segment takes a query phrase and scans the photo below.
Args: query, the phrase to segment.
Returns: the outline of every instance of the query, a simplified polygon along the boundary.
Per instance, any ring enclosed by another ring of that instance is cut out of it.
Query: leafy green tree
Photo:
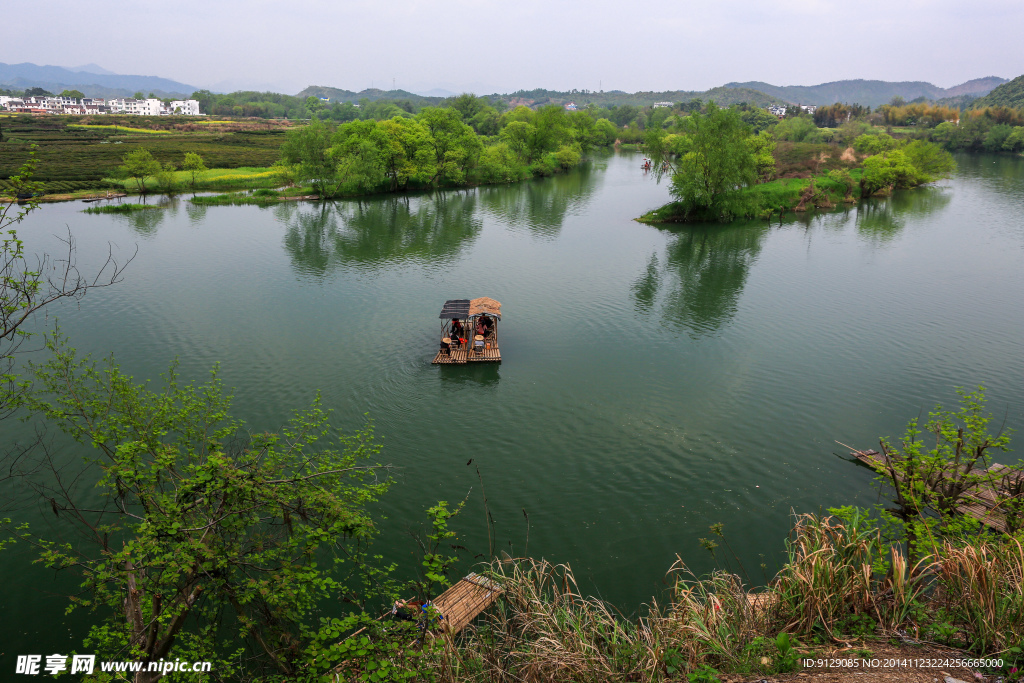
[[[740,116],[743,121],[752,127],[754,133],[757,134],[774,126],[778,123],[778,119],[772,114],[766,110],[758,107],[752,107],[741,112]]]
[[[928,182],[947,177],[955,170],[956,164],[952,156],[936,144],[923,140],[916,140],[901,148],[904,153],[920,175],[920,182]]]
[[[897,507],[890,511],[905,527],[911,564],[939,537],[977,532],[977,523],[960,515],[958,508],[966,501],[965,495],[976,486],[993,484],[992,476],[985,471],[991,464],[992,453],[1009,449],[1009,433],[1003,430],[995,434],[990,433],[991,415],[984,410],[985,399],[983,386],[974,392],[959,390],[960,408],[955,412],[936,407],[922,427],[916,420],[909,423],[898,447],[885,438],[880,440],[885,471],[879,480],[893,489]],[[924,431],[932,434],[934,446],[930,448],[919,439]]]
[[[926,177],[921,174],[914,166],[902,150],[894,150],[869,157],[863,163],[863,174],[861,180],[862,196],[878,193],[886,193],[896,189],[907,189],[926,181]]]
[[[460,183],[465,180],[467,169],[476,164],[482,145],[473,129],[462,122],[462,116],[457,109],[426,107],[417,115],[417,120],[426,126],[429,137],[429,144],[433,147],[435,168],[432,183],[441,182]]]
[[[983,146],[986,151],[1002,151],[1005,142],[1013,133],[1013,127],[1006,124],[996,124],[990,128],[988,132],[985,136]]]
[[[155,174],[159,185],[164,192],[168,194],[173,194],[176,189],[176,166],[171,162],[167,162],[161,166],[159,171]]]
[[[611,115],[611,120],[620,127],[628,125],[635,120],[640,112],[636,106],[626,104],[616,108]]]
[[[853,142],[853,146],[856,151],[865,154],[876,154],[895,149],[899,146],[899,142],[886,133],[868,133],[857,137]]]
[[[805,116],[796,116],[796,117],[784,119],[778,122],[773,132],[776,138],[780,140],[794,142],[804,142],[818,130],[814,124],[813,120]]]
[[[145,99],[145,94],[141,91],[137,91],[133,94],[133,98],[139,100]]]
[[[556,160],[559,166],[564,169],[569,169],[579,164],[583,155],[577,142],[570,145],[564,145],[558,149],[555,153]]]
[[[536,129],[532,124],[524,121],[511,121],[501,130],[500,137],[507,147],[521,159],[528,163],[532,160],[533,147],[532,142],[536,135]]]
[[[317,113],[324,109],[324,102],[317,97],[313,96],[308,96],[305,100],[305,105],[310,114],[315,117]]]
[[[184,157],[183,170],[189,173],[190,182],[190,186],[193,192],[195,192],[197,182],[202,175],[208,170],[203,159],[198,153],[190,152],[186,152]]]
[[[479,175],[486,182],[511,182],[519,180],[524,177],[526,171],[524,167],[520,165],[518,154],[512,150],[506,142],[501,142],[487,147],[482,152],[479,164]]]
[[[678,170],[673,177],[672,192],[679,202],[683,215],[688,218],[725,219],[737,213],[740,190],[756,181],[757,163],[749,142],[750,130],[734,110],[718,108],[714,103],[709,103],[705,114],[696,112],[685,119],[682,125],[689,139],[690,149],[678,162]]]
[[[595,121],[594,128],[594,134],[597,144],[606,145],[612,145],[617,138],[618,131],[612,122],[605,118],[600,118]]]
[[[756,171],[757,178],[762,182],[766,182],[774,177],[776,170],[776,161],[773,153],[776,147],[774,136],[766,129],[749,138],[751,149],[755,159]]]
[[[377,533],[368,509],[390,485],[387,468],[376,463],[380,450],[369,427],[344,436],[331,429],[318,397],[307,410],[297,412],[279,433],[252,433],[230,414],[230,399],[214,373],[208,382],[181,384],[173,366],[159,391],[135,383],[109,359],[101,363],[80,359],[59,335],[49,346],[53,358],[35,369],[35,389],[26,404],[93,453],[76,472],[63,461],[38,487],[64,525],[80,533],[73,544],[20,534],[39,547],[44,564],[77,573],[82,584],[70,607],[93,612],[89,647],[102,655],[149,662],[176,658],[212,660],[225,679],[266,680],[274,676],[292,679],[317,668],[314,642],[342,640],[338,633],[322,632],[316,618],[318,603],[328,598],[349,603],[357,616],[371,611],[370,596],[394,596],[394,584],[367,562],[366,543]],[[444,558],[430,557],[430,579],[443,578]],[[448,514],[442,509],[435,535],[445,535]],[[71,485],[82,477],[96,482],[95,489]],[[145,673],[134,680],[149,683],[160,675]]]
[[[386,137],[382,132],[377,130],[377,121],[356,121],[339,127],[332,140],[334,157],[338,164],[338,178],[346,192],[354,194],[369,192],[382,187],[387,180],[383,164],[382,149],[386,144]]]
[[[493,107],[486,107],[473,116],[469,123],[473,127],[475,131],[481,135],[493,136],[498,134],[500,130],[500,113]]]
[[[337,188],[336,174],[337,166],[332,154],[332,132],[326,123],[314,118],[309,124],[289,130],[282,148],[282,157],[285,162],[296,166],[296,176],[300,181],[310,183],[318,195],[324,199],[335,195]]]
[[[581,151],[585,152],[595,145],[604,145],[603,136],[598,133],[595,128],[595,120],[588,112],[582,111],[577,111],[568,113],[568,122],[571,129],[572,137],[579,146]]]
[[[147,193],[146,179],[161,172],[161,165],[152,155],[148,149],[139,148],[126,153],[123,158],[123,164],[120,168],[121,172],[127,177],[135,180],[137,188],[143,194]]]
[[[464,93],[447,101],[449,107],[453,108],[459,112],[463,121],[469,121],[489,107],[489,103],[487,99],[482,97],[478,97],[471,93]]]
[[[66,97],[78,99],[83,99],[85,96],[81,91],[77,90],[71,90],[65,89],[60,93],[59,97]]]
[[[1003,150],[1016,152],[1024,150],[1024,126],[1014,126],[1012,133],[1003,141]]]

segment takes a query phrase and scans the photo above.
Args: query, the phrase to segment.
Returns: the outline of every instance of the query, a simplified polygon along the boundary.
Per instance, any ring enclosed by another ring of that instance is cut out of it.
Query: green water
[[[870,472],[841,460],[834,440],[869,448],[936,402],[954,403],[954,386],[986,385],[993,410],[1019,431],[1024,419],[1024,158],[961,156],[959,173],[949,181],[833,213],[775,224],[713,225],[661,230],[631,220],[668,199],[667,189],[642,173],[636,155],[604,157],[569,175],[523,184],[419,196],[393,196],[327,204],[194,208],[181,199],[172,208],[126,216],[82,214],[80,203],[44,206],[20,230],[33,250],[54,249],[54,234],[73,229],[83,271],[100,261],[109,241],[121,252],[140,249],[122,284],[52,310],[78,349],[115,357],[136,378],[156,378],[176,356],[185,378],[203,378],[214,362],[235,392],[235,412],[257,429],[273,429],[320,390],[340,426],[355,427],[369,412],[400,480],[384,501],[387,556],[411,562],[412,543],[405,534],[433,501],[470,499],[456,525],[471,553],[488,553],[478,466],[486,487],[498,548],[572,564],[582,587],[631,612],[655,593],[677,553],[698,573],[713,567],[698,541],[718,521],[755,582],[777,567],[791,513],[878,500]],[[29,563],[27,549],[13,549],[1,556],[5,653],[64,651],[79,644],[85,631],[81,617],[63,618],[59,578]],[[490,296],[503,303],[501,366],[432,367],[444,299]],[[54,522],[48,506],[17,513],[39,525]],[[4,441],[25,436],[32,426],[7,424]]]

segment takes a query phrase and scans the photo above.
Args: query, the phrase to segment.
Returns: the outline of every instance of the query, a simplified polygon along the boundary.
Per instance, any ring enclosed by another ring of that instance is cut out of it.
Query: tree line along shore
[[[662,107],[585,107],[574,112],[555,105],[533,109],[523,106],[501,112],[490,99],[464,95],[445,101],[444,106],[402,107],[385,100],[364,103],[351,121],[338,122],[322,110],[309,121],[165,117],[54,117],[0,116],[0,192],[11,197],[16,191],[10,180],[32,155],[34,190],[44,200],[71,199],[111,192],[146,193],[230,191],[225,197],[199,199],[208,203],[256,203],[316,195],[324,198],[514,181],[561,172],[580,163],[591,150],[616,145],[641,149],[656,160],[651,171],[669,176],[675,201],[642,217],[641,221],[724,220],[815,208],[822,209],[934,180],[951,172],[950,161],[938,151],[983,151],[1013,153],[1024,151],[1024,110],[995,105],[963,112],[941,105],[895,101],[876,109],[840,104],[817,108],[812,114],[792,107],[782,119],[747,103],[724,108],[697,100]],[[749,154],[719,150],[717,158],[708,157],[701,128],[728,131],[735,146],[743,140]],[[705,199],[685,190],[683,179],[701,176]],[[204,164],[200,174],[184,168],[186,154],[197,155]]]

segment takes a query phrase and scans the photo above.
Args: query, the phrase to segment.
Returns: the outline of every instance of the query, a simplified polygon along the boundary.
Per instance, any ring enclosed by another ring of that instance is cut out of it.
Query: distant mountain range
[[[762,82],[727,83],[724,87],[753,89],[781,99],[788,103],[824,105],[839,102],[875,107],[888,102],[895,96],[900,96],[907,102],[922,97],[932,100],[968,95],[979,97],[985,95],[1007,80],[999,77],[992,76],[973,80],[945,89],[926,82],[892,82],[873,80],[844,80],[812,86],[777,86]]]
[[[168,79],[154,76],[122,75],[112,73],[94,64],[70,68],[55,66],[41,66],[30,63],[12,64],[0,63],[0,87],[22,90],[31,87],[41,87],[56,94],[65,89],[76,89],[91,97],[131,96],[135,91],[151,92],[162,97],[174,95],[189,95],[199,89],[193,86]]]
[[[830,104],[836,102],[857,103],[875,108],[898,96],[909,102],[920,97],[960,106],[980,97],[972,106],[981,106],[992,97],[1022,106],[1024,86],[1020,78],[1008,83],[1006,79],[991,76],[972,80],[950,88],[942,88],[926,82],[891,82],[875,80],[845,80],[811,86],[777,86],[762,82],[731,83],[705,91],[672,91],[628,93],[618,90],[600,92],[584,91],[521,90],[514,93],[488,95],[493,100],[501,99],[530,105],[563,104],[572,101],[581,104],[648,106],[656,102],[686,102],[694,99],[713,100],[723,106],[744,102],[763,107],[773,104]],[[75,67],[39,66],[31,63],[11,64],[0,63],[0,87],[16,90],[38,87],[57,93],[65,89],[81,90],[87,97],[123,97],[141,91],[162,97],[191,95],[197,87],[161,77],[116,74],[93,63]],[[328,98],[334,102],[356,102],[360,99],[408,100],[417,106],[436,104],[453,95],[450,89],[436,88],[418,93],[401,90],[368,89],[359,92],[323,86],[310,86],[298,93],[299,97],[314,96]]]

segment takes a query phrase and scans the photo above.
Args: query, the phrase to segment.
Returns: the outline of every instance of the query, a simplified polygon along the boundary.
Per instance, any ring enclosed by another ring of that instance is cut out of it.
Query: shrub
[[[891,136],[885,133],[873,133],[861,135],[853,141],[853,146],[856,151],[860,153],[873,155],[890,150],[896,149],[899,143]]]

